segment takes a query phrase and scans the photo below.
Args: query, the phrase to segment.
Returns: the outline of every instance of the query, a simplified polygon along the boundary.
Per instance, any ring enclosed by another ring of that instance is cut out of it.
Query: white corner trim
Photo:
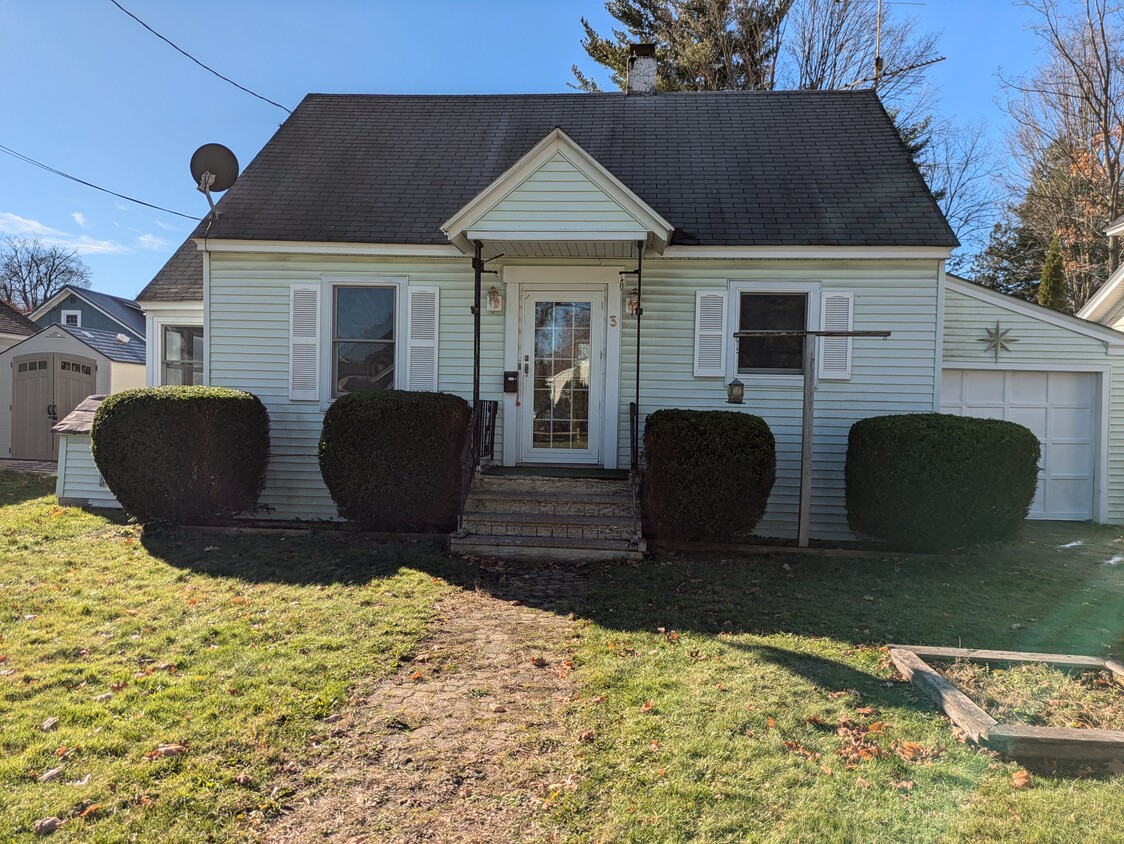
[[[527,177],[555,155],[559,154],[630,214],[645,231],[657,239],[656,252],[668,243],[674,227],[560,128],[555,128],[514,164],[439,227],[463,251],[471,251],[471,237],[466,234],[471,225],[523,183]]]
[[[951,290],[1042,322],[1049,324],[1104,342],[1110,347],[1124,347],[1124,333],[1100,324],[1077,317],[1066,315],[950,276],[946,276],[946,290]]]
[[[1122,264],[1102,285],[1097,291],[1075,315],[1079,318],[1099,322],[1101,318],[1107,316],[1117,302],[1108,300],[1118,298],[1119,289],[1124,277],[1124,264]],[[1101,311],[1102,304],[1106,309]]]
[[[668,259],[732,259],[755,258],[829,260],[897,259],[902,260],[944,260],[951,254],[952,249],[948,247],[802,246],[694,246],[670,245],[665,249],[662,257]]]

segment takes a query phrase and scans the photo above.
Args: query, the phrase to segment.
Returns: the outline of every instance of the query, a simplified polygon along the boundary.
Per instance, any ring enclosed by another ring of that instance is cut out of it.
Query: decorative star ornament
[[[1011,351],[1010,344],[1020,341],[1009,336],[1011,329],[1001,329],[999,321],[997,320],[994,329],[990,328],[984,328],[987,335],[985,338],[977,338],[977,342],[983,342],[987,344],[985,351],[989,352],[994,351],[995,361],[998,362],[1000,351]]]

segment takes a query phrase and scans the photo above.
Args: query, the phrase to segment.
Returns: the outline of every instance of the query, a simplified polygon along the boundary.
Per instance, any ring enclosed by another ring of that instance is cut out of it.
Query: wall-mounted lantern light
[[[744,400],[744,386],[742,382],[736,378],[727,385],[727,402],[731,404],[742,404]]]
[[[493,284],[487,292],[487,302],[486,306],[489,313],[500,313],[503,309],[503,295]]]
[[[627,298],[626,307],[628,315],[635,318],[640,312],[640,293],[638,288],[634,287],[628,294]]]

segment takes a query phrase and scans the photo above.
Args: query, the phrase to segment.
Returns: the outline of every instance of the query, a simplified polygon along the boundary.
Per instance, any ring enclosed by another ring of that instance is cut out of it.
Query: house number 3
[[[617,315],[610,315],[610,327],[617,328]]]

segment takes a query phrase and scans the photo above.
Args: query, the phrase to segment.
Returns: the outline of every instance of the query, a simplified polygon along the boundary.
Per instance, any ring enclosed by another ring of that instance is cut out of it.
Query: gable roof
[[[146,328],[144,315],[140,307],[135,301],[93,290],[66,285],[31,314],[29,319],[36,320],[61,303],[71,295],[78,296],[142,340],[145,336]]]
[[[115,332],[61,325],[55,325],[48,328],[60,328],[81,342],[113,361],[125,363],[146,363],[146,349],[145,342],[140,340],[131,340],[127,343],[121,342]]]
[[[1078,317],[1104,324],[1114,320],[1124,299],[1124,263],[1109,276],[1109,277],[1077,313]]]
[[[673,226],[672,245],[751,246],[918,246],[955,247],[958,243],[876,95],[870,91],[725,91],[629,96],[620,93],[462,96],[307,95],[221,200],[221,218],[198,227],[192,236],[238,240],[447,245],[441,226],[556,128],[560,129],[641,200]],[[178,252],[139,297],[142,301],[183,297],[187,257]],[[188,279],[201,300],[201,273]]]
[[[592,240],[650,240],[656,251],[661,253],[670,240],[673,226],[630,190],[559,128],[555,128],[529,151],[441,226],[442,231],[463,252],[473,251],[471,240],[477,238],[495,238],[500,231],[510,236],[514,227],[519,238],[529,240],[558,238]],[[526,207],[541,209],[538,213],[551,219],[533,219]],[[553,196],[543,197],[545,192],[554,192]]]
[[[39,331],[40,327],[23,314],[7,303],[0,301],[0,334],[19,336],[31,336]]]
[[[959,292],[985,302],[989,302],[1005,309],[1064,328],[1115,346],[1124,346],[1124,333],[1078,316],[1069,315],[1055,310],[975,283],[965,278],[950,273],[945,275],[948,286]]]

